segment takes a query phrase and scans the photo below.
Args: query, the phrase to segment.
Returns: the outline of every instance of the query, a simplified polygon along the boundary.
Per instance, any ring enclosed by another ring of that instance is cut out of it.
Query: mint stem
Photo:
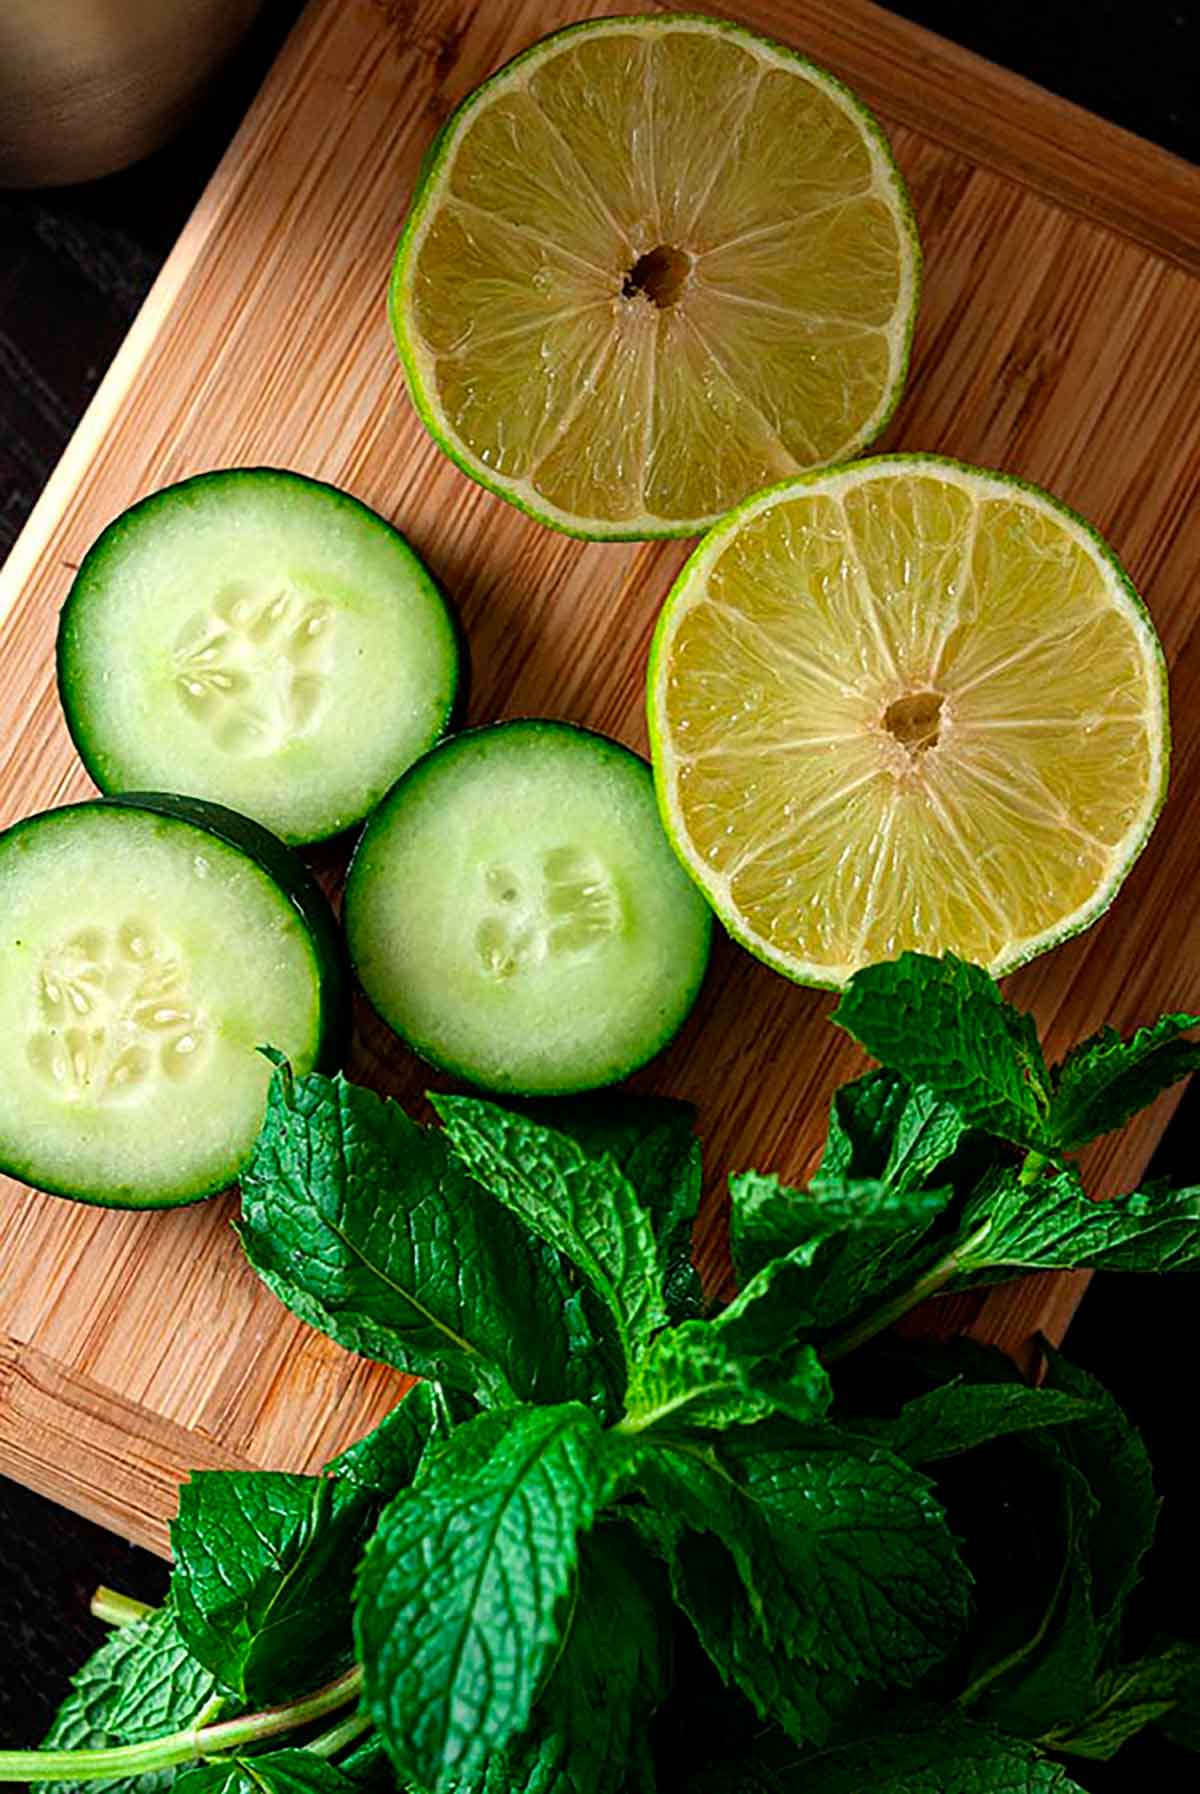
[[[311,1741],[305,1748],[311,1753],[329,1759],[346,1745],[352,1742],[371,1728],[372,1722],[368,1714],[357,1710]]]
[[[147,1617],[155,1611],[154,1607],[102,1585],[95,1590],[90,1603],[90,1613],[98,1620],[115,1628],[127,1626]]]
[[[956,1241],[953,1249],[911,1286],[851,1327],[828,1342],[821,1352],[822,1361],[831,1363],[847,1355],[893,1325],[897,1321],[928,1298],[937,1293],[961,1270],[990,1231],[991,1222],[988,1218],[972,1232]]]
[[[334,1681],[292,1703],[213,1724],[192,1726],[184,1730],[135,1744],[78,1751],[0,1751],[0,1783],[65,1780],[81,1781],[133,1776],[172,1767],[230,1751],[287,1732],[316,1721],[358,1699],[362,1683],[362,1669],[355,1667]]]

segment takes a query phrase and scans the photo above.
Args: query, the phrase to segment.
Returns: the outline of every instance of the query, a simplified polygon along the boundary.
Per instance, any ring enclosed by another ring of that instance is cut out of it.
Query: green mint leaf
[[[1160,1730],[1179,1748],[1200,1753],[1200,1662],[1196,1661],[1197,1646],[1191,1645],[1185,1647],[1192,1659],[1182,1673],[1174,1705],[1170,1713],[1158,1722]]]
[[[1087,1400],[1068,1393],[1011,1382],[971,1383],[958,1380],[910,1400],[893,1419],[854,1421],[853,1429],[874,1439],[896,1455],[913,1464],[932,1462],[966,1451],[1006,1435],[1068,1424],[1086,1418],[1092,1410]]]
[[[1050,1082],[1032,1018],[1005,1002],[992,978],[983,969],[948,955],[939,959],[907,951],[895,961],[865,967],[849,981],[832,1019],[851,1034],[886,1068],[929,1090],[936,1099],[954,1106],[967,1126],[1031,1147],[1045,1143],[1045,1116],[1050,1102]]]
[[[902,1196],[936,1181],[935,1173],[955,1155],[967,1130],[960,1111],[923,1086],[914,1086],[894,1073],[880,1068],[836,1091],[831,1107],[826,1146],[813,1188],[830,1179],[845,1181],[878,1180],[887,1190]]]
[[[819,1194],[787,1188],[774,1177],[752,1172],[731,1178],[731,1231],[735,1263],[750,1278],[715,1323],[733,1349],[755,1355],[773,1353],[807,1333],[825,1335],[864,1307],[878,1303],[896,1283],[913,1281],[942,1250],[930,1233],[949,1202],[949,1190],[897,1192],[878,1181],[825,1186]]]
[[[528,1730],[492,1756],[475,1780],[454,1782],[455,1794],[617,1794],[626,1788],[631,1766],[645,1750],[645,1736],[651,1717],[668,1692],[670,1680],[669,1634],[647,1589],[647,1559],[626,1527],[603,1527],[581,1542],[578,1596],[566,1641],[544,1691],[538,1696]]]
[[[926,1230],[943,1210],[949,1197],[946,1190],[897,1190],[879,1179],[849,1180],[824,1176],[808,1190],[786,1187],[776,1176],[752,1171],[730,1177],[731,1210],[730,1223],[731,1246],[737,1275],[744,1281],[781,1256],[810,1241],[818,1245],[839,1236],[838,1265],[831,1254],[822,1274],[856,1279],[879,1258],[889,1256],[898,1242],[892,1236],[914,1229]],[[841,1308],[844,1300],[840,1294],[825,1298],[826,1305]]]
[[[376,1732],[371,1731],[340,1760],[337,1766],[343,1777],[350,1782],[360,1794],[396,1794],[397,1785],[393,1768],[382,1741]]]
[[[1118,1666],[1099,1677],[1094,1690],[1094,1706],[1072,1727],[1064,1727],[1045,1736],[1041,1742],[1054,1751],[1093,1759],[1110,1759],[1126,1741],[1152,1723],[1170,1719],[1190,1687],[1200,1690],[1200,1646],[1176,1643],[1164,1647],[1131,1664]]]
[[[1200,1043],[1180,1039],[1185,1032],[1200,1026],[1200,1016],[1181,1013],[1164,1015],[1155,1025],[1140,1029],[1127,1041],[1111,1028],[1104,1029],[1072,1050],[1053,1074],[1055,1086],[1047,1128],[1048,1138],[1061,1149],[1077,1148],[1102,1135],[1118,1129],[1165,1090],[1200,1067]]]
[[[1046,1345],[1046,1389],[1085,1401],[1087,1413],[1055,1440],[1088,1482],[1097,1506],[1089,1528],[1088,1553],[1094,1615],[1097,1625],[1114,1635],[1121,1621],[1124,1605],[1139,1580],[1142,1561],[1153,1543],[1159,1508],[1149,1456],[1141,1436],[1110,1392],[1097,1380]]]
[[[1088,1537],[1099,1507],[1085,1477],[1071,1464],[1056,1439],[1044,1434],[1028,1442],[1025,1450],[1055,1467],[1059,1510],[1042,1513],[1042,1525],[1049,1531],[1057,1523],[1060,1537],[1058,1574],[1048,1590],[1043,1608],[1014,1647],[1004,1638],[1011,1621],[1007,1607],[990,1643],[986,1641],[977,1656],[967,1697],[974,1716],[1005,1731],[1036,1740],[1058,1725],[1071,1723],[1088,1710],[1105,1640],[1095,1619]]]
[[[988,1221],[987,1235],[961,1261],[961,1272],[951,1287],[1001,1280],[1016,1270],[1079,1268],[1151,1272],[1200,1271],[1200,1187],[1173,1189],[1159,1183],[1121,1198],[1098,1202],[1086,1196],[1076,1166],[1052,1166],[1034,1184],[1023,1184],[1015,1171],[996,1172],[985,1177],[963,1212],[962,1233],[968,1235]]]
[[[591,1097],[558,1099],[552,1104],[534,1105],[534,1119],[575,1139],[590,1159],[610,1159],[627,1180],[650,1217],[662,1272],[662,1292],[668,1317],[674,1322],[697,1316],[702,1306],[700,1284],[692,1262],[692,1237],[701,1194],[701,1148],[695,1136],[695,1111],[692,1105],[670,1099],[603,1093]]]
[[[363,1562],[357,1591],[356,1629],[367,1707],[400,1775],[434,1794],[479,1775],[489,1756],[528,1726],[534,1701],[564,1639],[581,1535],[590,1528],[609,1485],[605,1439],[593,1414],[577,1404],[498,1411],[465,1424],[432,1459],[419,1484],[397,1496],[385,1512]]]
[[[435,1095],[430,1098],[444,1124],[449,1141],[471,1175],[545,1241],[571,1261],[590,1284],[612,1317],[627,1365],[667,1317],[661,1290],[657,1249],[650,1218],[627,1178],[610,1159],[591,1159],[575,1139],[480,1099]]]
[[[436,1384],[421,1382],[416,1384],[373,1430],[328,1463],[326,1472],[362,1490],[388,1499],[413,1482],[426,1449],[450,1436],[451,1427],[444,1399]]]
[[[181,1771],[176,1785],[178,1794],[352,1794],[355,1783],[322,1758],[305,1749],[280,1749],[242,1758],[218,1760],[192,1766]]]
[[[959,1558],[945,1516],[927,1479],[887,1451],[830,1431],[802,1430],[771,1423],[764,1427],[731,1433],[720,1443],[721,1460],[765,1518],[779,1558],[795,1593],[816,1620],[817,1640],[811,1658],[854,1679],[909,1687],[950,1649],[965,1625],[969,1579]]]
[[[191,1657],[179,1633],[171,1601],[145,1618],[113,1630],[77,1673],[42,1745],[46,1749],[79,1750],[128,1744],[190,1725],[212,1698],[217,1688],[211,1673]],[[30,1784],[42,1794],[55,1790],[98,1790],[102,1794],[162,1794],[174,1784],[178,1771],[169,1768],[137,1776],[100,1781]]]
[[[909,1731],[873,1734],[800,1763],[792,1774],[767,1784],[782,1794],[870,1794],[1083,1794],[1066,1770],[1027,1745],[997,1735],[983,1727],[930,1715],[928,1722]]]
[[[723,1428],[757,1421],[781,1409],[797,1419],[819,1419],[828,1409],[832,1396],[831,1385],[813,1347],[803,1346],[795,1353],[784,1376],[768,1372],[760,1380],[757,1361],[730,1350],[714,1324],[704,1321],[691,1321],[659,1332],[631,1369],[622,1430],[635,1433],[651,1429]]]
[[[247,1706],[281,1701],[329,1679],[350,1655],[351,1593],[347,1571],[357,1560],[374,1522],[378,1504],[362,1491],[333,1479],[264,1471],[242,1472],[198,1471],[180,1488],[179,1515],[170,1528],[175,1567],[171,1587],[181,1635],[192,1655]]]
[[[855,1685],[849,1678],[766,1643],[732,1559],[715,1538],[693,1532],[655,1513],[638,1516],[642,1533],[668,1564],[675,1600],[691,1624],[700,1643],[726,1683],[739,1689],[760,1717],[782,1727],[791,1740],[802,1745],[824,1744],[855,1698]]]
[[[1068,1396],[1086,1404],[1082,1417],[1028,1444],[1027,1450],[1056,1476],[1065,1522],[1065,1542],[1058,1584],[1030,1641],[1019,1653],[1000,1653],[1000,1674],[992,1673],[978,1714],[1005,1729],[1036,1739],[1079,1727],[1100,1702],[1094,1682],[1103,1662],[1114,1654],[1126,1603],[1139,1577],[1141,1563],[1153,1540],[1158,1508],[1149,1461],[1142,1440],[1112,1396],[1094,1379],[1047,1348],[1046,1394]]]
[[[345,1081],[312,1075],[296,1080],[277,1072],[271,1083],[266,1118],[250,1165],[242,1177],[241,1240],[252,1265],[287,1306],[349,1349],[494,1403],[518,1397],[551,1400],[580,1392],[570,1376],[586,1327],[570,1328],[571,1293],[551,1256],[466,1176],[439,1130],[420,1128],[395,1103]]]
[[[746,1632],[783,1655],[854,1681],[909,1686],[947,1653],[965,1623],[968,1579],[929,1481],[886,1451],[828,1428],[803,1429],[769,1423],[728,1434],[703,1448],[648,1444],[637,1453],[634,1480],[654,1510],[671,1528],[669,1566],[678,1583],[688,1533],[708,1534],[724,1547],[746,1593]],[[696,1624],[696,1600],[680,1599]]]

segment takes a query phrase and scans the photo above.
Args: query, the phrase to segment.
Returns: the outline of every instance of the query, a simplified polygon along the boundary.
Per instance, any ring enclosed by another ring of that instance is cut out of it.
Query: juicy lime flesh
[[[432,178],[433,190],[402,263],[398,324],[432,421],[470,468],[549,520],[620,530],[679,528],[708,520],[762,485],[854,453],[882,424],[901,378],[915,293],[915,254],[898,175],[863,109],[818,70],[747,35],[698,22],[612,21],[554,39],[490,83],[466,113]]]
[[[1143,841],[1160,799],[1166,746],[1161,654],[1151,627],[1111,560],[1081,523],[1040,496],[1002,480],[882,461],[762,499],[697,557],[662,622],[651,691],[664,799],[679,847],[718,909],[749,944],[795,975],[838,984],[858,966],[911,949],[954,952],[999,971],[1020,961],[1103,908]]]

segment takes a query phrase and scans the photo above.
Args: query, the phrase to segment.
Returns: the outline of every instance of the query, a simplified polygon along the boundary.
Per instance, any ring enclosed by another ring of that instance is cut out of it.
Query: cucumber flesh
[[[702,982],[710,945],[711,913],[672,853],[659,822],[649,766],[619,744],[568,724],[523,720],[468,732],[441,744],[402,779],[369,821],[351,866],[342,910],[351,958],[364,990],[387,1023],[429,1060],[485,1088],[529,1095],[566,1093],[613,1083],[656,1054],[682,1025]]]
[[[39,1189],[113,1206],[163,1206],[197,1199],[229,1185],[248,1156],[260,1126],[271,1067],[257,1048],[267,1043],[285,1054],[299,1073],[330,1061],[344,1029],[345,984],[331,915],[326,933],[317,924],[322,899],[307,872],[277,841],[274,876],[245,846],[263,832],[210,806],[203,827],[177,799],[89,802],[33,816],[0,835],[0,1167]]]
[[[253,817],[292,844],[330,837],[361,820],[395,779],[445,731],[461,681],[458,631],[441,593],[401,535],[365,505],[326,484],[275,469],[233,469],[201,475],[151,495],[110,524],[84,559],[60,617],[57,657],[60,697],[74,742],[94,782],[106,793],[159,788],[205,797]]]

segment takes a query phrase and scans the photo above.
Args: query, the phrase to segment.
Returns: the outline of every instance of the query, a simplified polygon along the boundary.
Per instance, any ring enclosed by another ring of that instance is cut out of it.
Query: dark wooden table
[[[299,0],[266,0],[259,23],[187,132],[141,166],[88,186],[34,194],[0,193],[0,560],[11,545],[300,5]],[[967,8],[958,0],[884,0],[892,10],[932,28],[1185,157],[1200,162],[1200,111],[1195,102],[1200,65],[1200,11],[1195,0],[1012,0],[1000,6]],[[0,1744],[30,1743],[41,1735],[72,1671],[101,1635],[86,1615],[89,1591],[102,1580],[151,1600],[160,1598],[167,1574],[161,1564],[0,1476]],[[1183,1279],[1161,1279],[1150,1289],[1133,1278],[1105,1277],[1093,1282],[1067,1347],[1115,1389],[1146,1431],[1166,1501],[1163,1533],[1173,1543],[1171,1579],[1148,1577],[1143,1622],[1200,1638],[1200,1554],[1192,1553],[1192,1573],[1181,1573],[1198,1488],[1189,1434],[1196,1355],[1191,1336],[1191,1290]],[[1172,1768],[1145,1745],[1081,1777],[1090,1788],[1123,1788],[1139,1784],[1188,1785],[1182,1758]],[[1200,1102],[1197,1092],[1183,1106],[1158,1155],[1154,1170],[1186,1182],[1200,1179],[1194,1150]]]

